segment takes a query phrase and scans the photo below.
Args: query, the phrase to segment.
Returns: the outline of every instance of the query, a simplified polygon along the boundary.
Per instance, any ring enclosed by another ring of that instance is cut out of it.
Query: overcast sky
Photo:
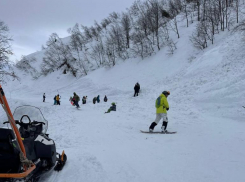
[[[114,11],[120,13],[130,7],[135,0],[0,0],[0,20],[5,22],[8,26],[10,30],[10,34],[13,38],[12,47],[14,54],[10,59],[14,61],[21,58],[21,55],[26,55],[41,50],[41,46],[45,44],[51,34],[55,32],[62,38],[68,36],[67,29],[73,26],[77,23],[87,26],[93,25],[95,19],[99,23],[104,18],[108,17],[108,15]]]

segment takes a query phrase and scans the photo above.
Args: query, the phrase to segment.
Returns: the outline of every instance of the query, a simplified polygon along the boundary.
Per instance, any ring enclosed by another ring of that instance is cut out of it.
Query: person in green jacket
[[[79,104],[80,98],[74,91],[73,95],[74,94],[73,98],[75,106],[78,108],[80,108]]]
[[[153,132],[155,126],[158,124],[162,117],[163,121],[162,126],[161,128],[163,133],[165,133],[167,132],[166,128],[167,130],[168,121],[167,112],[169,109],[169,105],[167,99],[167,98],[170,94],[170,92],[168,91],[163,91],[161,95],[157,98],[155,105],[156,109],[156,118],[154,122],[152,122],[149,128],[149,132]]]
[[[104,113],[110,113],[110,111],[116,111],[116,103],[114,102],[110,104],[113,105],[109,108],[107,112]]]

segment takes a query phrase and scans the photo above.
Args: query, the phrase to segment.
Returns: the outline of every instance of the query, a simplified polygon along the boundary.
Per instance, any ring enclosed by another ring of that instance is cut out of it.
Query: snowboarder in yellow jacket
[[[168,121],[167,112],[169,109],[169,105],[167,99],[167,98],[170,94],[170,92],[168,91],[163,91],[162,93],[157,99],[155,103],[156,111],[156,118],[154,122],[153,121],[149,128],[149,132],[153,132],[154,128],[159,122],[161,119],[162,117],[163,119],[162,127],[161,128],[163,133],[165,133],[167,132],[166,127],[167,129]]]

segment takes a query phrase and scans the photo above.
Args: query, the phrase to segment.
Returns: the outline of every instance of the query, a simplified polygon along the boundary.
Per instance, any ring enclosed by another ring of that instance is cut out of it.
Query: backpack
[[[161,102],[162,96],[160,96],[156,99],[155,103],[155,107],[158,108],[161,106],[161,104],[160,106]]]
[[[80,101],[80,97],[78,96],[77,95],[78,99],[77,97],[78,101]]]

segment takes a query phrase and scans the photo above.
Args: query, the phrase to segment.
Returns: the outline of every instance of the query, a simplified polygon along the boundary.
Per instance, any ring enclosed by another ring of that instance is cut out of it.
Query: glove
[[[170,108],[166,108],[167,112],[169,109]]]

